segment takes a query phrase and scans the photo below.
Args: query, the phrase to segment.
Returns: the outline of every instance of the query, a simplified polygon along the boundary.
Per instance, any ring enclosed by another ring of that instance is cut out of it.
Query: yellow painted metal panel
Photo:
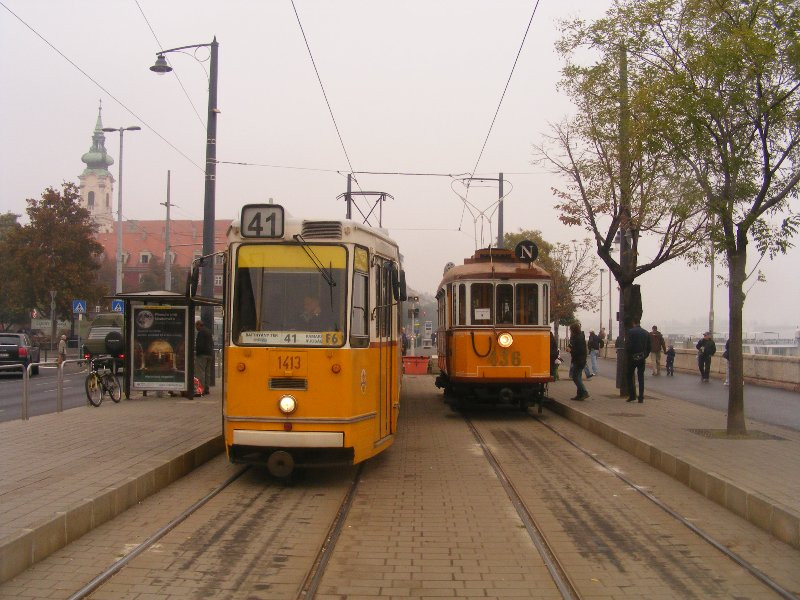
[[[242,245],[238,251],[237,266],[241,268],[255,267],[290,268],[314,268],[314,263],[303,248],[298,245],[274,244]],[[326,267],[341,269],[346,267],[346,253],[344,248],[339,246],[311,245],[307,247],[321,262]]]

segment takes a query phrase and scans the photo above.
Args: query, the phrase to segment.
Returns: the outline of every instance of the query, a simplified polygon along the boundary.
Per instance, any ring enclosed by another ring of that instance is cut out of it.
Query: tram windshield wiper
[[[314,251],[310,247],[307,241],[300,234],[296,234],[292,237],[297,241],[301,242],[301,247],[309,257],[316,268],[331,289],[337,285],[333,277],[332,269],[332,265],[326,268]]]

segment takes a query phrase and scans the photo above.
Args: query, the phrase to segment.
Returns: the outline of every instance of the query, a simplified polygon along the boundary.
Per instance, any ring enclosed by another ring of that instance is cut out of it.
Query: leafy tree
[[[3,291],[13,297],[17,305],[25,308],[50,305],[50,290],[56,290],[56,315],[63,318],[72,316],[71,300],[77,298],[87,299],[90,304],[97,302],[107,291],[95,282],[103,247],[94,238],[94,226],[87,210],[79,206],[80,193],[74,183],[64,183],[60,191],[51,187],[46,189],[40,199],[28,199],[26,211],[30,221],[27,225],[13,229],[7,233],[4,243],[8,289]]]
[[[24,321],[27,317],[25,305],[23,304],[18,296],[18,291],[14,283],[6,277],[0,297],[0,331],[6,331],[11,324]],[[9,212],[4,214],[0,215],[0,256],[8,256],[8,246],[7,237],[22,226],[18,222],[18,215]],[[5,273],[8,274],[8,268]]]
[[[621,3],[615,3],[604,18],[590,24],[577,20],[562,23],[562,35],[556,48],[566,61],[560,85],[576,105],[575,115],[551,126],[551,130],[534,149],[534,159],[562,177],[564,184],[553,189],[562,223],[587,229],[595,245],[597,254],[617,280],[621,293],[621,336],[642,314],[641,298],[635,280],[645,273],[674,258],[685,256],[694,262],[702,260],[698,244],[705,229],[707,214],[702,205],[702,193],[695,181],[686,175],[661,138],[663,116],[653,104],[655,69],[645,57],[639,32],[627,28]],[[654,246],[650,257],[640,252],[640,242],[644,238]],[[623,246],[619,262],[611,252],[617,236]],[[623,377],[620,393],[627,394],[627,378]]]
[[[746,265],[751,241],[760,257],[786,253],[800,225],[800,216],[796,210],[800,172],[800,12],[796,0],[761,0],[754,2],[723,0],[712,2],[694,0],[649,0],[645,2],[629,2],[617,15],[615,24],[640,40],[640,58],[651,66],[651,112],[662,116],[659,135],[663,148],[673,156],[682,180],[690,178],[702,195],[702,207],[713,219],[708,233],[715,250],[724,254],[728,269],[730,351],[729,356],[730,381],[727,428],[729,434],[745,434],[742,377],[742,315],[745,298]]]

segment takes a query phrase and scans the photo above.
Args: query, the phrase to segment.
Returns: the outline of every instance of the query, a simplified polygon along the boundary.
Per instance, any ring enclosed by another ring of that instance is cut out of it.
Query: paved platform
[[[116,404],[106,399],[99,408],[87,406],[21,420],[0,423],[0,580],[6,581],[23,570],[184,475],[223,450],[220,421],[220,396],[212,394],[193,400],[177,397],[138,396]]]
[[[629,403],[619,396],[614,379],[601,375],[584,382],[590,394],[586,401],[571,401],[577,392],[574,383],[566,378],[549,385],[550,406],[560,414],[662,471],[795,548],[800,548],[800,431],[747,418],[748,437],[744,439],[728,439],[712,435],[726,429],[726,413],[659,392],[648,390],[646,377],[644,403]],[[720,382],[713,382],[705,385],[721,386]]]

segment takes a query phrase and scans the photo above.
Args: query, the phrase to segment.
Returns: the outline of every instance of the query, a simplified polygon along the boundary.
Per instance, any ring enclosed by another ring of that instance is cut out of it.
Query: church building
[[[92,144],[89,150],[80,158],[87,166],[79,177],[80,205],[89,211],[97,227],[96,239],[103,246],[106,259],[114,265],[116,260],[118,223],[116,209],[115,178],[107,168],[114,164],[114,159],[106,151],[102,120],[102,107],[100,107],[92,136]],[[138,220],[126,219],[123,211],[122,236],[122,292],[140,291],[143,278],[154,258],[163,264],[166,254],[166,220]],[[185,280],[179,278],[181,274],[185,274],[194,259],[202,255],[203,220],[169,220],[172,283],[170,287],[171,291],[184,291]],[[223,249],[230,220],[216,220],[214,230],[215,246],[217,250]],[[217,260],[214,269],[214,294],[219,297],[222,293],[222,261]],[[152,211],[165,210],[158,199],[138,199],[131,200],[137,204],[152,203]]]

